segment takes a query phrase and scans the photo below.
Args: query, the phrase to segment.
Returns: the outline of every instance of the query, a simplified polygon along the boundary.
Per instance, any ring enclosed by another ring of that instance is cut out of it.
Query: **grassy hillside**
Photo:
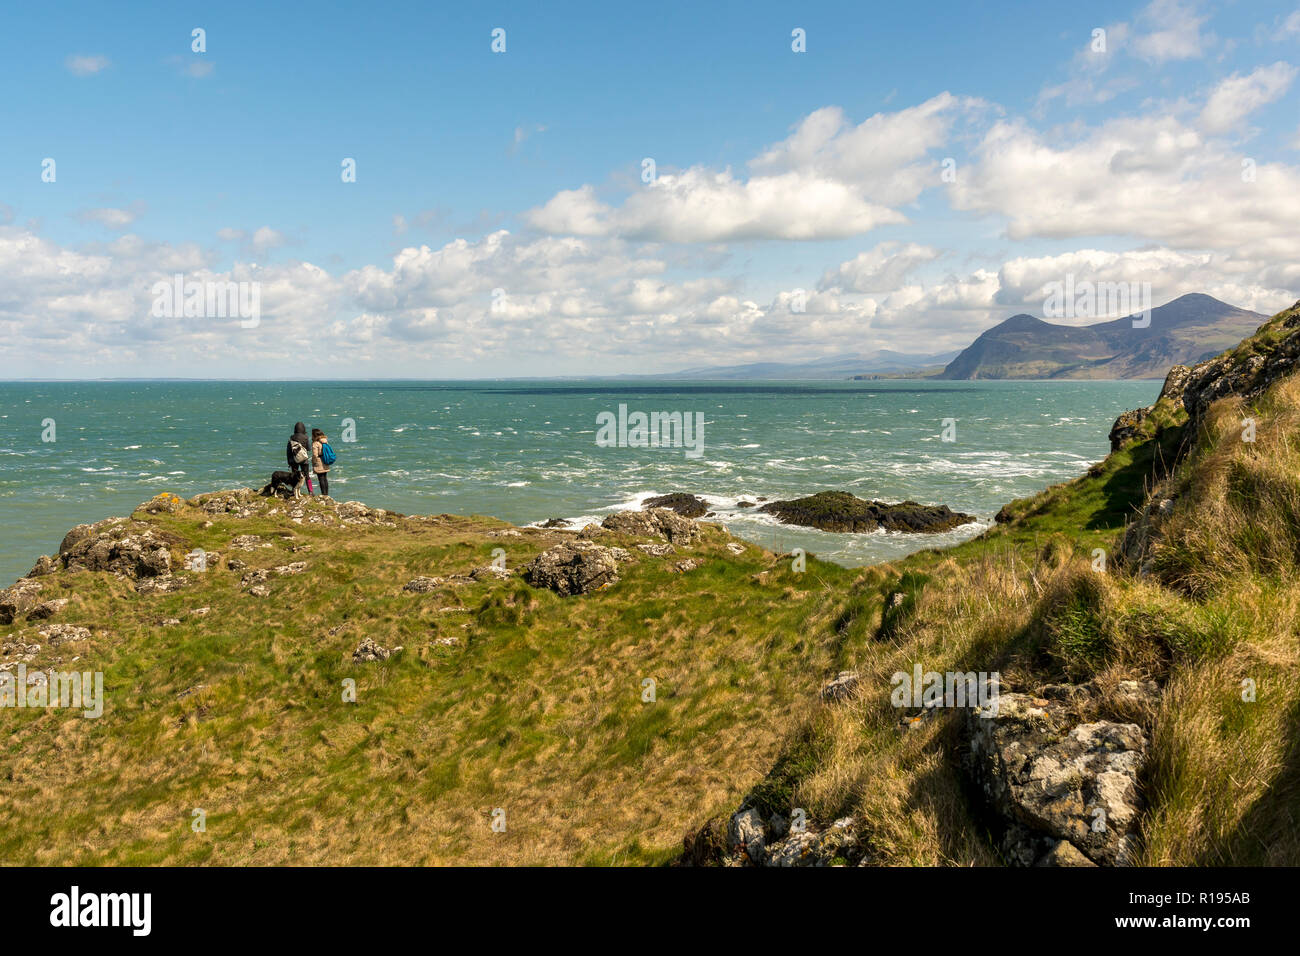
[[[169,543],[174,567],[192,547],[210,551],[208,571],[176,573],[189,584],[174,593],[138,593],[129,579],[72,569],[41,575],[41,600],[69,599],[53,620],[90,629],[83,639],[41,641],[39,620],[0,626],[6,664],[26,648],[34,668],[103,670],[108,703],[98,720],[62,710],[1,710],[6,755],[0,799],[0,851],[9,862],[46,864],[527,863],[657,864],[678,858],[684,834],[715,831],[746,796],[770,813],[802,808],[819,824],[852,815],[867,863],[993,865],[1004,862],[960,764],[965,745],[958,713],[905,716],[889,704],[890,675],[922,663],[927,670],[999,670],[1010,691],[1092,680],[1103,690],[1094,716],[1135,721],[1150,734],[1139,861],[1155,864],[1300,863],[1294,816],[1300,797],[1300,381],[1281,379],[1247,404],[1231,394],[1195,423],[1177,403],[1163,399],[1142,422],[1137,437],[1080,478],[1007,506],[997,527],[963,546],[862,570],[809,561],[806,570],[704,523],[700,542],[663,557],[635,548],[649,540],[601,533],[634,555],[614,586],[569,598],[480,570],[500,547],[511,570],[570,534],[513,528],[490,518],[372,516],[364,523],[342,525],[334,505],[254,500],[247,517],[163,497],[133,516]],[[1289,309],[1236,351],[1246,365],[1294,341],[1300,313]],[[859,689],[844,705],[827,706],[816,692],[844,669],[859,671]],[[1159,704],[1140,707],[1108,693],[1128,678],[1160,682]],[[386,660],[355,663],[352,653],[365,638],[398,651]],[[286,568],[266,576],[264,597],[248,588],[249,570]],[[445,579],[421,594],[403,588],[420,575]],[[1255,441],[1241,441],[1245,417],[1256,419]],[[506,811],[506,832],[491,829],[495,808]],[[258,537],[249,551],[231,547],[244,534]],[[642,701],[645,679],[656,681],[655,701]],[[192,829],[195,808],[207,814],[204,832]],[[1255,700],[1242,700],[1243,680],[1255,681]],[[344,701],[345,681],[356,681],[356,702]]]
[[[852,816],[864,859],[870,863],[971,865],[1002,862],[988,835],[990,822],[963,775],[963,714],[941,709],[910,719],[889,704],[890,675],[921,662],[928,671],[1001,671],[1004,692],[1091,681],[1103,692],[1089,717],[1134,721],[1152,736],[1140,783],[1146,807],[1137,862],[1152,865],[1299,864],[1300,845],[1294,814],[1300,805],[1300,447],[1300,376],[1277,380],[1250,404],[1230,394],[1193,428],[1184,409],[1163,398],[1144,421],[1137,439],[1080,478],[1006,507],[998,526],[974,542],[867,570],[846,598],[849,646],[862,683],[847,705],[823,708],[791,735],[782,758],[745,803],[803,808],[820,823]],[[1222,362],[1226,367],[1255,368],[1285,340],[1295,344],[1300,307],[1277,315]],[[1126,680],[1156,680],[1163,688],[1157,706],[1137,706],[1114,691]],[[1142,514],[1140,534],[1130,533],[1125,555],[1125,524]],[[1256,422],[1254,441],[1242,441],[1246,418]],[[886,596],[905,596],[886,613]],[[1107,561],[1099,572],[1096,548]]]
[[[6,759],[0,802],[0,852],[11,862],[70,864],[496,863],[655,862],[673,853],[701,807],[724,807],[771,764],[783,734],[811,709],[817,683],[843,652],[830,621],[855,572],[813,561],[803,575],[753,546],[732,555],[724,531],[710,526],[699,545],[666,559],[641,554],[606,591],[567,599],[515,580],[452,582],[427,594],[402,591],[414,577],[465,574],[504,548],[508,567],[522,566],[559,535],[495,536],[510,526],[480,518],[393,519],[394,526],[330,527],[311,523],[330,506],[308,503],[302,524],[287,519],[283,503],[264,501],[248,519],[208,514],[199,501],[140,518],[170,538],[176,559],[195,546],[221,555],[175,594],[142,594],[110,574],[66,571],[42,577],[42,599],[71,599],[57,619],[90,627],[91,639],[43,648],[29,666],[104,670],[107,705],[97,720],[65,710],[2,710]],[[247,570],[229,570],[232,557],[260,569],[306,561],[303,573],[269,578],[269,597],[255,597],[239,585]],[[386,661],[354,664],[352,651],[365,638],[403,650]],[[19,622],[0,629],[4,642],[36,643],[35,623]],[[252,533],[271,545],[231,551],[232,538]],[[680,574],[669,568],[686,555],[704,558],[703,566]],[[206,833],[191,831],[193,809],[206,810]],[[506,809],[506,833],[491,831],[491,813]],[[658,682],[655,703],[641,702],[646,677]],[[356,680],[357,703],[342,700],[344,678]],[[601,542],[633,542],[611,534]]]

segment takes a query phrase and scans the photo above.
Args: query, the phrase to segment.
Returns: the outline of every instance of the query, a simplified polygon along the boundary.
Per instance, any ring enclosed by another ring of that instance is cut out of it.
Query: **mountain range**
[[[985,332],[953,359],[937,377],[943,379],[1112,379],[1163,378],[1173,364],[1191,365],[1219,353],[1253,333],[1267,316],[1235,307],[1204,294],[1187,294],[1151,311],[1149,326],[1134,328],[1134,316],[1082,326],[1057,325],[1027,314],[1014,315]]]
[[[728,366],[709,366],[693,368],[652,376],[663,379],[740,380],[841,380],[860,375],[915,374],[944,365],[959,355],[956,350],[932,354],[912,354],[883,349],[865,353],[843,353],[803,363],[766,362]]]

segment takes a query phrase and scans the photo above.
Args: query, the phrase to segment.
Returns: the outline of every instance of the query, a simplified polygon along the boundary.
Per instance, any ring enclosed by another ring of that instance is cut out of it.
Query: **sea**
[[[1108,453],[1107,432],[1118,413],[1154,401],[1160,381],[983,381],[879,380],[824,382],[680,382],[596,380],[252,382],[176,381],[0,382],[0,587],[27,572],[40,554],[52,554],[72,526],[126,513],[160,491],[182,495],[266,484],[272,471],[286,469],[284,447],[296,420],[325,431],[339,459],[330,474],[331,496],[411,514],[481,514],[523,525],[561,517],[577,527],[660,494],[685,491],[705,498],[732,534],[784,552],[796,547],[846,566],[862,566],[965,540],[988,527],[1002,504],[1080,474]],[[946,504],[976,520],[942,534],[831,533],[785,525],[737,502],[771,501],[835,489],[877,500]],[[656,447],[637,428],[637,412],[677,414],[692,425],[689,448],[676,428],[665,428]]]

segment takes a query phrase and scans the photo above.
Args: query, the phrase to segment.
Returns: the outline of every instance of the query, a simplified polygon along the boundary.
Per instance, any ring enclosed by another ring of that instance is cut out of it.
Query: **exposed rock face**
[[[533,587],[548,588],[564,596],[583,594],[609,586],[618,582],[618,559],[613,550],[587,541],[578,540],[550,548],[537,556],[523,571],[524,579]]]
[[[1069,707],[1022,693],[1000,694],[995,715],[986,716],[986,709],[974,708],[966,713],[966,727],[970,745],[968,764],[973,778],[989,805],[1009,822],[1002,846],[1010,862],[1028,865],[1040,862],[1049,851],[1070,856],[1053,841],[1067,841],[1091,862],[1110,865],[1124,864],[1130,861],[1142,802],[1135,783],[1149,743],[1138,724],[1100,721],[1069,726]]]
[[[835,532],[870,532],[883,528],[889,531],[928,533],[950,530],[974,520],[972,516],[951,511],[946,505],[929,506],[910,501],[894,504],[865,500],[842,491],[824,491],[803,498],[771,502],[759,508],[760,512],[773,514],[783,523],[795,524]]]
[[[1187,366],[1175,365],[1169,370],[1156,402],[1149,406],[1121,413],[1112,426],[1109,437],[1112,452],[1116,451],[1135,436],[1155,405],[1162,399],[1168,399],[1177,407],[1183,405],[1183,392],[1193,370]]]
[[[690,545],[698,539],[700,532],[698,524],[692,519],[684,517],[667,508],[653,508],[643,511],[623,511],[607,516],[602,522],[602,527],[608,530],[631,535],[662,538],[679,547]]]
[[[1182,392],[1182,400],[1193,423],[1198,423],[1215,400],[1230,394],[1238,395],[1247,400],[1255,398],[1279,379],[1294,372],[1300,362],[1300,300],[1290,310],[1281,327],[1288,333],[1278,341],[1259,343],[1256,350],[1242,354],[1230,352],[1198,364],[1191,369]]]
[[[490,564],[478,567],[471,571],[469,576],[472,580],[477,581],[508,580],[513,577],[513,572],[506,568]]]
[[[107,571],[135,579],[169,574],[173,568],[169,546],[154,529],[146,524],[121,518],[112,518],[97,523],[79,525],[71,530],[61,544],[58,556],[66,570]]]
[[[67,598],[59,598],[42,602],[38,604],[27,613],[27,620],[32,621],[49,619],[64,609],[71,601]]]
[[[691,494],[678,492],[647,499],[642,504],[642,509],[657,508],[666,508],[688,518],[698,518],[704,516],[709,510],[709,503],[703,499]]]
[[[35,607],[39,601],[38,595],[42,587],[42,583],[25,578],[19,580],[12,586],[0,592],[0,624],[10,624],[18,617]]]

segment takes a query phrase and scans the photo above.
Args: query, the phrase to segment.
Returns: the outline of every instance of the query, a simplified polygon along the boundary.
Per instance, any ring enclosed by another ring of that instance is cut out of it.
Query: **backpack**
[[[303,447],[301,443],[291,440],[290,444],[294,460],[298,464],[306,464],[310,459],[310,453]]]
[[[321,461],[326,466],[332,466],[337,460],[336,455],[332,448],[328,442],[322,442],[320,456]]]

